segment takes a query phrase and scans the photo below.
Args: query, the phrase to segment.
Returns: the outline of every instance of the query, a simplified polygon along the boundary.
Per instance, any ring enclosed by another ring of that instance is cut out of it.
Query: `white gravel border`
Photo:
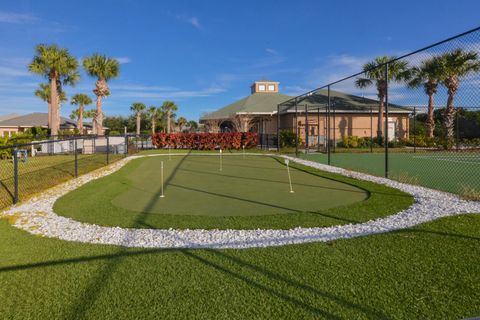
[[[104,244],[131,247],[154,248],[244,248],[278,246],[314,242],[323,242],[382,233],[407,228],[443,217],[469,213],[480,213],[480,202],[462,200],[458,196],[422,187],[410,185],[387,179],[286,156],[291,161],[322,170],[339,174],[361,180],[369,181],[389,186],[413,195],[416,202],[408,208],[394,215],[357,224],[351,224],[319,228],[297,228],[286,230],[266,230],[262,229],[252,230],[218,230],[188,229],[183,230],[169,229],[139,229],[101,226],[81,222],[54,214],[53,205],[58,198],[88,182],[110,174],[118,170],[133,159],[151,156],[169,156],[162,154],[155,155],[133,156],[120,160],[109,166],[84,175],[61,184],[10,208],[0,213],[0,218],[9,218],[13,225],[32,234],[69,241],[97,244]],[[216,155],[210,153],[202,155]]]

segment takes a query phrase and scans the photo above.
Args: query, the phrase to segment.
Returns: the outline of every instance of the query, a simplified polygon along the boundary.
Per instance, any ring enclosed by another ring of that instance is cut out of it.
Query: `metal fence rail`
[[[364,67],[364,70],[279,104],[277,116],[278,150],[331,165],[460,194],[468,198],[480,199],[480,27],[397,58],[383,57]]]

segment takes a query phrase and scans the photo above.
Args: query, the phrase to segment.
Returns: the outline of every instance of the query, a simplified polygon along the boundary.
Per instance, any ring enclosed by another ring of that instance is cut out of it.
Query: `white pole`
[[[220,149],[219,152],[220,163],[220,167],[219,170],[222,171],[222,149]]]
[[[290,174],[289,165],[289,160],[287,159],[286,158],[285,162],[287,169],[288,176],[289,180],[290,189],[290,193],[294,193],[292,186],[291,178]]]
[[[243,159],[245,159],[245,145],[242,145],[243,151]]]
[[[165,197],[164,192],[164,184],[163,180],[164,180],[163,176],[163,172],[164,166],[163,161],[161,161],[161,193],[160,198],[164,198]]]
[[[169,160],[171,160],[171,154],[170,147],[170,143],[168,146],[168,150]]]

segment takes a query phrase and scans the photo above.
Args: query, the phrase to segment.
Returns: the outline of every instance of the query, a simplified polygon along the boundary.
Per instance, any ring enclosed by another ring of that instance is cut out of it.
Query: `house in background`
[[[28,129],[34,127],[48,128],[48,113],[39,113],[37,112],[24,115],[12,115],[0,116],[0,136],[11,136],[14,134],[23,133]],[[62,117],[60,119],[60,130],[73,130],[77,128],[77,122],[68,118]],[[88,123],[84,123],[84,128],[89,135],[92,131],[92,125]]]
[[[213,112],[201,116],[200,122],[206,124],[210,121],[215,120],[219,122],[222,131],[235,131],[235,122],[242,118],[246,120],[247,131],[255,132],[266,135],[276,135],[278,121],[280,130],[288,130],[297,131],[302,139],[308,138],[308,145],[312,147],[317,144],[325,143],[328,119],[327,115],[328,95],[327,90],[320,90],[311,95],[307,95],[297,99],[295,108],[295,97],[279,93],[279,82],[268,80],[258,80],[251,85],[251,94],[246,97],[221,108]],[[331,130],[330,138],[339,142],[345,136],[369,137],[377,135],[378,102],[379,101],[331,90],[330,95],[331,100],[330,121]],[[409,116],[413,111],[398,105],[389,104],[388,131],[389,140],[407,138],[409,130]]]

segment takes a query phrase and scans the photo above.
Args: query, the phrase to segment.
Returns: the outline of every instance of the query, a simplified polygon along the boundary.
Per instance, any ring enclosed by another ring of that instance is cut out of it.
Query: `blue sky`
[[[54,43],[67,48],[78,58],[97,52],[118,58],[121,63],[121,77],[110,82],[111,94],[104,102],[104,109],[107,115],[129,114],[130,103],[138,101],[158,106],[166,99],[176,101],[180,108],[178,114],[196,120],[201,113],[211,111],[249,94],[249,86],[256,79],[267,78],[279,81],[281,93],[295,95],[358,71],[363,63],[378,55],[387,54],[402,54],[478,26],[480,7],[479,1],[340,1],[157,1],[137,0],[125,1],[86,0],[70,1],[2,0],[0,9],[0,113],[46,111],[46,105],[32,94],[43,78],[29,74],[26,66],[33,56],[35,45],[39,43]],[[82,71],[82,81],[75,87],[65,87],[66,94],[87,93],[91,95],[95,80],[88,77]],[[72,106],[66,104],[62,106],[62,115],[70,114]]]

